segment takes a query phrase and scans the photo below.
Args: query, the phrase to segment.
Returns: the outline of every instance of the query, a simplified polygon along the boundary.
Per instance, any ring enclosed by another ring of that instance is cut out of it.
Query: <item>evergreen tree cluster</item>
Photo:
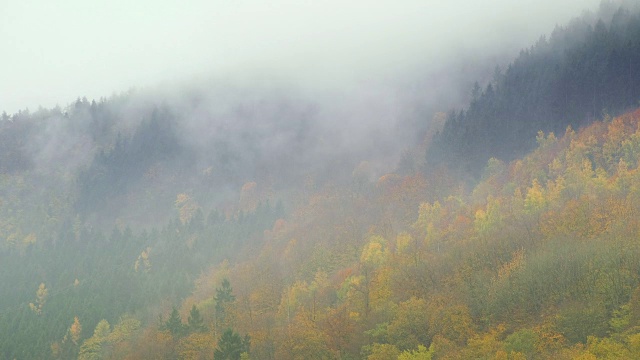
[[[588,14],[576,19],[566,27],[557,27],[548,39],[543,35],[533,47],[521,51],[520,55],[503,71],[497,66],[492,81],[483,88],[477,82],[471,92],[471,102],[465,110],[451,111],[442,130],[435,138],[426,155],[429,164],[447,163],[477,177],[491,156],[509,161],[522,156],[535,147],[535,136],[538,131],[564,133],[567,126],[578,128],[588,124],[602,116],[603,112],[615,115],[638,105],[640,98],[640,12],[622,7],[612,10],[613,5],[604,3],[597,17]]]
[[[76,207],[80,213],[94,211],[98,204],[104,204],[107,199],[116,196],[126,194],[128,190],[142,179],[146,171],[152,166],[159,163],[167,164],[181,156],[182,164],[186,163],[184,154],[185,150],[176,132],[174,116],[166,109],[161,110],[156,109],[151,112],[150,118],[143,121],[131,137],[118,133],[112,149],[106,151],[103,149],[98,152],[90,165],[78,175],[79,192]]]
[[[280,205],[260,204],[255,211],[240,214],[232,219],[223,219],[217,211],[212,211],[207,218],[198,210],[191,220],[184,224],[176,218],[161,228],[138,232],[127,228],[121,230],[115,226],[110,236],[72,221],[65,221],[51,242],[42,241],[23,249],[0,247],[0,261],[4,269],[0,274],[0,281],[7,290],[0,298],[0,358],[49,358],[51,342],[63,339],[74,318],[78,318],[86,330],[78,341],[85,340],[102,318],[115,324],[120,316],[130,314],[142,318],[149,316],[148,311],[163,299],[179,302],[189,294],[193,287],[193,280],[210,265],[226,258],[233,259],[243,247],[247,246],[284,215]],[[185,335],[207,331],[207,326],[196,307],[190,311],[187,324],[183,325],[178,313],[174,311],[164,325],[173,335]],[[220,303],[234,301],[228,281],[221,289]],[[148,253],[148,265],[135,266],[136,260],[142,250]],[[45,298],[40,294],[39,284],[49,290]],[[36,309],[28,306],[31,301]],[[71,340],[62,343],[69,345]]]

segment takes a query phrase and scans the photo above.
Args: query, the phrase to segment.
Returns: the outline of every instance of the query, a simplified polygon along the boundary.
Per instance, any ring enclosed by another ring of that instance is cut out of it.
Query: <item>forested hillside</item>
[[[214,265],[200,277],[193,295],[183,302],[180,314],[185,324],[167,332],[168,323],[152,324],[132,338],[126,349],[141,357],[146,353],[159,357],[199,358],[211,356],[225,329],[231,328],[238,339],[249,335],[251,359],[342,358],[390,359],[545,358],[563,359],[586,358],[632,359],[639,357],[640,248],[636,240],[639,234],[640,184],[640,109],[613,119],[607,118],[577,132],[569,127],[563,136],[539,133],[535,152],[508,165],[492,158],[480,183],[470,191],[450,190],[451,196],[429,201],[429,182],[425,178],[390,174],[352,189],[325,189],[310,197],[308,203],[285,219],[280,219],[264,235],[264,242],[257,254],[235,264]],[[207,331],[189,330],[187,319],[194,306],[203,317]],[[222,300],[224,291],[233,295]]]
[[[639,359],[640,351],[640,9],[634,2],[604,2],[596,14],[586,13],[524,51],[502,72],[498,67],[490,84],[474,87],[466,110],[449,112],[414,103],[391,90],[368,89],[321,96],[278,85],[261,87],[205,82],[177,89],[136,90],[92,101],[81,97],[68,106],[1,115],[0,131],[0,359],[328,359],[407,360],[430,359]]]
[[[473,100],[465,109],[450,112],[441,133],[437,136],[428,153],[428,160],[433,164],[444,162],[458,164],[458,168],[473,175],[479,175],[488,159],[494,157],[509,161],[525,154],[535,146],[534,138],[537,131],[562,132],[568,124],[576,128],[586,125],[606,114],[617,115],[637,106],[640,94],[640,14],[637,3],[625,8],[604,2],[598,14],[587,13],[564,27],[559,26],[548,36],[542,36],[535,45],[521,51],[520,55],[505,69],[496,68],[491,82],[482,86],[477,83],[471,91]]]
[[[376,172],[372,163],[357,164],[364,154],[380,154],[387,150],[380,128],[356,129],[358,119],[342,121],[342,125],[359,130],[349,138],[367,137],[367,141],[351,142],[347,150],[343,139],[309,99],[293,98],[272,88],[265,92],[229,87],[222,90],[197,88],[181,96],[136,91],[92,101],[82,98],[65,108],[41,109],[33,113],[25,110],[12,115],[4,114],[0,124],[2,140],[0,158],[0,259],[5,269],[0,275],[5,294],[0,301],[0,358],[76,358],[80,345],[102,318],[115,325],[122,316],[128,326],[155,323],[157,316],[189,295],[199,274],[213,264],[238,261],[262,246],[264,232],[308,198],[316,189],[327,186],[343,187],[369,180]],[[85,331],[66,336],[69,320],[79,319]]]

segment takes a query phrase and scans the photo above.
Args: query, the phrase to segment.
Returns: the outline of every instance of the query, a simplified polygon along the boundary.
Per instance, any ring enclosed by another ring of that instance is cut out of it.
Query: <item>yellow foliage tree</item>
[[[279,343],[279,347],[276,350],[275,358],[285,360],[290,359],[294,360],[301,359],[328,359],[332,358],[330,350],[328,346],[329,338],[318,326],[318,324],[311,320],[310,314],[305,311],[299,311],[289,326],[286,337]]]
[[[180,221],[184,224],[188,223],[196,212],[199,206],[197,204],[187,193],[181,193],[177,195],[175,203],[176,208],[178,209]]]
[[[140,328],[141,324],[139,320],[130,316],[123,316],[119,321],[113,328],[107,339],[110,343],[117,343],[125,341],[129,339],[135,331],[136,331]]]
[[[360,261],[363,265],[373,267],[378,266],[383,263],[386,257],[386,240],[380,236],[376,235],[370,238],[368,243],[364,247],[361,253]]]
[[[82,327],[77,316],[75,318],[74,316],[74,321],[69,330],[70,339],[74,344],[78,345],[81,336],[82,328]]]
[[[177,351],[180,359],[189,360],[208,359],[212,359],[216,348],[216,340],[212,333],[205,333],[195,332],[183,338],[178,342]]]
[[[397,360],[431,360],[435,351],[433,345],[428,349],[424,345],[419,345],[416,350],[405,350],[398,356]]]
[[[595,355],[597,359],[612,360],[628,360],[637,359],[637,357],[632,355],[628,348],[623,344],[611,338],[605,338],[599,339],[590,335],[587,340],[587,349],[591,354]]]
[[[364,247],[361,253],[360,260],[360,271],[361,275],[350,277],[349,282],[350,289],[349,296],[353,301],[356,293],[361,295],[364,316],[368,318],[371,308],[372,292],[376,290],[373,289],[377,280],[388,281],[388,276],[383,276],[378,280],[378,270],[386,260],[388,255],[387,243],[385,239],[378,235],[370,236],[369,242]],[[383,294],[378,294],[384,296]]]
[[[42,309],[44,305],[46,302],[48,295],[48,290],[43,282],[39,286],[38,290],[36,292],[36,300],[35,304],[30,302],[29,306],[32,311],[39,315],[42,313]]]
[[[449,340],[454,342],[460,346],[466,345],[468,339],[474,335],[474,324],[467,305],[457,305],[431,304],[429,307],[431,316],[429,326],[429,333],[432,335],[440,335]]]
[[[151,269],[151,263],[149,257],[151,250],[150,246],[149,248],[148,246],[145,250],[143,250],[136,260],[134,264],[134,268],[135,272],[138,272],[141,268],[146,273],[148,273]]]
[[[367,360],[383,360],[396,359],[400,356],[401,352],[396,346],[389,344],[382,344],[374,343],[371,349],[371,353],[367,358]]]
[[[530,188],[528,188],[525,200],[525,209],[531,213],[535,213],[541,210],[546,206],[547,202],[545,196],[543,187],[539,183],[537,179],[534,179]]]
[[[103,319],[97,324],[92,337],[84,341],[80,347],[80,351],[78,355],[78,360],[91,360],[103,358],[102,357],[104,353],[103,345],[108,342],[108,337],[111,331],[110,325],[107,321]]]
[[[467,346],[464,352],[466,358],[475,358],[473,359],[490,358],[491,354],[495,354],[495,358],[498,359],[502,358],[506,360],[508,357],[506,352],[502,348],[503,346],[500,340],[502,338],[505,331],[505,326],[501,324],[487,332],[475,335],[468,339]]]

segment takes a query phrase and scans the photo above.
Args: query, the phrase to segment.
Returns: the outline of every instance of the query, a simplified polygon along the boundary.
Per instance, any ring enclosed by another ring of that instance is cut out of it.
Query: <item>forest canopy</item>
[[[95,100],[80,97],[66,107],[21,111],[0,116],[0,315],[0,359],[400,359],[636,359],[640,357],[640,9],[634,2],[604,2],[597,13],[586,13],[540,39],[475,82],[466,101],[464,95],[443,105],[458,104],[455,110],[432,108],[436,100],[410,101],[390,89],[348,92],[316,98],[295,88],[202,83],[177,89],[136,90]],[[476,74],[486,67],[470,65]]]

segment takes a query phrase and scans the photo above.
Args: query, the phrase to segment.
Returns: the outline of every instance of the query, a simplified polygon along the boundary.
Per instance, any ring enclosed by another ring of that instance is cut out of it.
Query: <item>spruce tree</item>
[[[193,305],[188,318],[188,324],[187,326],[190,333],[195,332],[206,332],[207,328],[201,315],[199,311],[195,305]]]
[[[248,353],[250,348],[250,339],[248,335],[243,338],[231,329],[227,329],[221,336],[218,342],[218,346],[214,353],[214,360],[240,360],[243,353]]]
[[[181,318],[176,307],[174,306],[170,315],[168,319],[164,324],[164,328],[170,332],[174,337],[178,337],[184,335],[184,326],[182,322]]]

